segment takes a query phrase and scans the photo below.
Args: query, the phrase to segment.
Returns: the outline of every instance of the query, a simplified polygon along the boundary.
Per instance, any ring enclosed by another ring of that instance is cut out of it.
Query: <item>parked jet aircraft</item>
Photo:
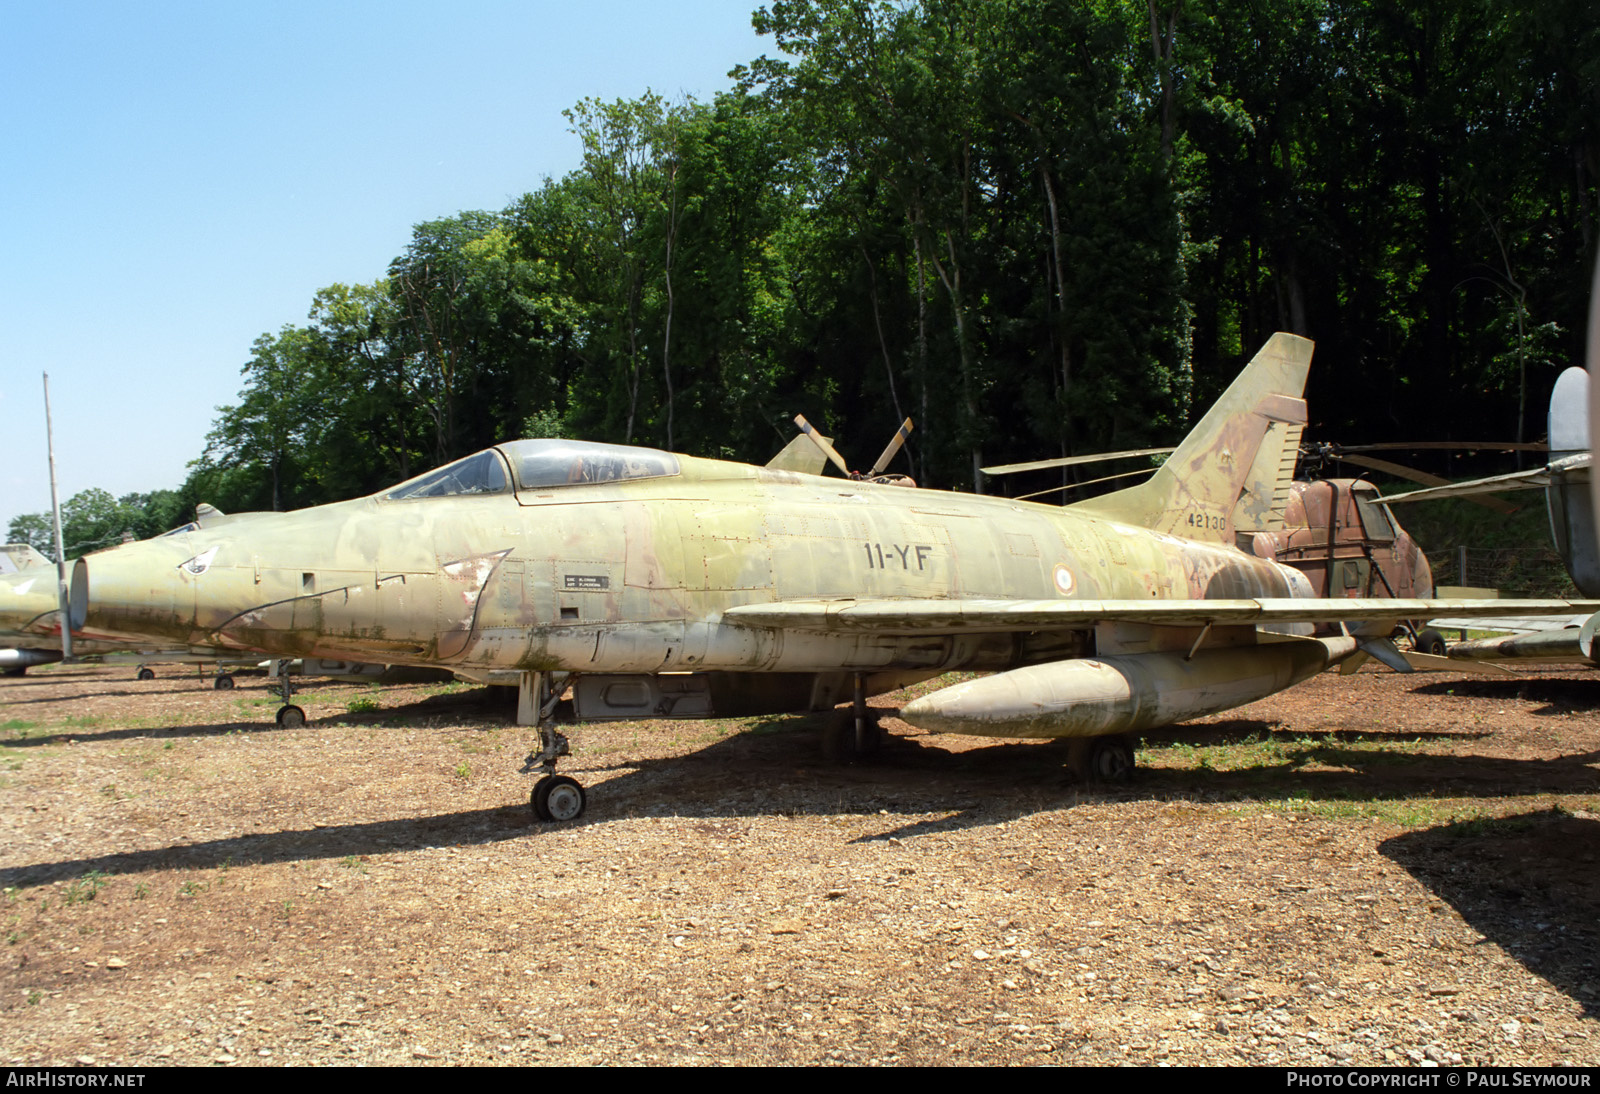
[[[1597,544],[1594,502],[1590,492],[1591,454],[1589,447],[1589,376],[1583,368],[1570,367],[1559,376],[1552,392],[1549,415],[1549,462],[1541,468],[1393,495],[1380,500],[1397,503],[1535,489],[1545,491],[1552,541],[1576,587],[1586,596],[1600,596],[1600,548]],[[1589,615],[1519,619],[1509,611],[1496,618],[1476,621],[1479,627],[1517,632],[1504,636],[1459,643],[1448,651],[1451,659],[1497,661],[1502,660],[1571,661],[1600,660],[1594,641],[1600,620]],[[1474,621],[1445,618],[1434,621],[1437,626],[1453,627]]]
[[[0,548],[0,671],[7,675],[22,675],[28,667],[60,660],[60,640],[58,636],[47,642],[42,635],[31,633],[31,626],[41,614],[59,611],[59,586],[48,560],[34,548],[25,544],[8,544]]]
[[[22,676],[28,668],[59,662],[63,656],[56,568],[30,547],[25,549],[32,555],[12,550],[13,544],[0,550],[0,558],[21,559],[21,567],[0,574],[0,673],[9,676]],[[178,648],[148,639],[130,640],[123,638],[109,641],[89,633],[74,632],[73,649],[75,657],[92,656],[104,661],[117,660],[137,664],[136,674],[140,680],[154,679],[155,671],[146,665],[156,663],[182,663],[214,666],[219,664],[219,651],[206,647]],[[226,671],[214,677],[214,684],[219,690],[233,687],[233,677]]]
[[[554,770],[568,743],[550,723],[557,696],[571,683],[577,715],[645,717],[825,709],[853,696],[858,741],[868,735],[864,697],[957,669],[995,672],[908,703],[901,718],[928,731],[1074,739],[1073,765],[1092,777],[1125,777],[1134,760],[1128,733],[1241,705],[1292,685],[1361,650],[1403,666],[1386,637],[1398,619],[1425,614],[1429,602],[1414,599],[1318,598],[1301,572],[1235,548],[1235,514],[1268,526],[1282,509],[1312,347],[1306,339],[1276,334],[1148,483],[1066,508],[736,464],[640,448],[556,439],[502,443],[366,498],[158,538],[93,554],[77,562],[71,592],[72,626],[286,656],[316,656],[519,673],[522,719],[538,725],[540,748],[528,761],[544,773],[530,796],[537,817],[569,821],[585,808],[583,787]],[[1355,631],[1321,639],[1260,632],[1256,625],[1341,620]],[[1529,602],[1528,611],[1573,611],[1561,602]],[[278,721],[298,725],[304,712],[286,705]]]

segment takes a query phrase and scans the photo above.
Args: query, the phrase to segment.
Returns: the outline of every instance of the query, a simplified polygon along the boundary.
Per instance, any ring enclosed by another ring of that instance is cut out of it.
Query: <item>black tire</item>
[[[1436,656],[1447,656],[1447,644],[1441,633],[1434,629],[1429,628],[1421,631],[1417,636],[1414,646],[1415,652]]]
[[[1130,740],[1123,736],[1111,736],[1094,739],[1089,750],[1088,769],[1090,780],[1097,783],[1112,785],[1126,784],[1131,780],[1136,764],[1134,749]]]
[[[290,704],[280,708],[276,715],[277,725],[282,728],[298,728],[304,725],[307,719],[304,711],[300,706]]]
[[[1118,735],[1089,738],[1076,738],[1069,741],[1069,765],[1078,779],[1087,783],[1101,785],[1119,785],[1128,783],[1132,778],[1136,765],[1133,743],[1130,737]]]
[[[229,674],[220,674],[214,678],[214,690],[232,690],[235,686],[234,678]]]
[[[141,681],[147,681],[155,679],[156,675],[153,670],[145,667],[140,667],[136,674],[136,678]]]
[[[570,822],[581,816],[586,805],[586,795],[582,786],[573,777],[553,775],[540,779],[533,789],[530,798],[530,805],[537,820],[545,822]]]

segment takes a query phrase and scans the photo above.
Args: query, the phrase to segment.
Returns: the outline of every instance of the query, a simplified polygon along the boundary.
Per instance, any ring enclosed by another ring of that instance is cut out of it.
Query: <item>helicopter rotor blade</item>
[[[846,463],[829,442],[818,433],[803,416],[797,414],[794,420],[797,427],[815,443],[818,447],[841,472],[848,477],[851,474]]]
[[[888,465],[904,444],[913,428],[912,418],[907,417],[886,446],[882,453],[871,469],[866,474],[867,479],[881,475]]]
[[[1330,453],[1329,458],[1354,464],[1428,486],[1449,486],[1449,480],[1398,464],[1368,456],[1356,456],[1345,453]],[[1468,500],[1505,515],[1515,512],[1518,507],[1500,499],[1489,496],[1469,496]]]
[[[1029,500],[1049,494],[1061,492],[1133,476],[1153,474],[1156,468],[1141,468],[1132,471],[1124,472],[1090,480],[1053,487],[1033,493],[1018,496],[1015,500]]]
[[[1391,442],[1356,445],[1328,445],[1332,452],[1339,453],[1355,453],[1387,450],[1442,451],[1524,451],[1543,452],[1548,451],[1548,445],[1542,442],[1487,442],[1428,441],[1424,442]]]
[[[984,475],[995,476],[1037,470],[1042,470],[1125,458],[1169,454],[1175,451],[1175,447],[1161,447],[1077,456],[986,467],[980,469]]]

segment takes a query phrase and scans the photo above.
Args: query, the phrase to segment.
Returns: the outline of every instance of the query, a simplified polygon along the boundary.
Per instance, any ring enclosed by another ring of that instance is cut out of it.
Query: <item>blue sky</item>
[[[0,40],[0,405],[0,534],[15,514],[49,509],[41,372],[49,371],[61,499],[93,486],[121,494],[180,485],[220,406],[235,401],[250,345],[260,334],[304,321],[315,290],[331,283],[373,281],[406,245],[412,224],[470,209],[493,209],[578,165],[579,149],[560,112],[583,98],[633,98],[648,90],[705,99],[730,86],[728,70],[776,48],[749,27],[755,0],[589,0],[579,4],[461,0],[449,5],[408,2],[225,4],[9,3]]]

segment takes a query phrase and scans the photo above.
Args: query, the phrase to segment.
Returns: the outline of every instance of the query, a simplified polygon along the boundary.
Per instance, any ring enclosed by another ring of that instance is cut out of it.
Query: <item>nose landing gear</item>
[[[306,714],[302,707],[289,703],[292,692],[289,669],[291,665],[290,660],[277,660],[276,671],[281,685],[281,697],[284,704],[276,713],[276,724],[282,728],[297,728],[306,724]]]
[[[560,691],[551,687],[546,672],[523,672],[519,681],[518,724],[535,724],[539,735],[539,751],[528,756],[522,769],[525,773],[538,769],[544,775],[534,786],[530,796],[530,807],[536,819],[543,822],[565,822],[575,820],[582,814],[586,805],[586,795],[582,786],[573,778],[554,774],[559,756],[571,754],[567,737],[555,731],[551,720]]]

